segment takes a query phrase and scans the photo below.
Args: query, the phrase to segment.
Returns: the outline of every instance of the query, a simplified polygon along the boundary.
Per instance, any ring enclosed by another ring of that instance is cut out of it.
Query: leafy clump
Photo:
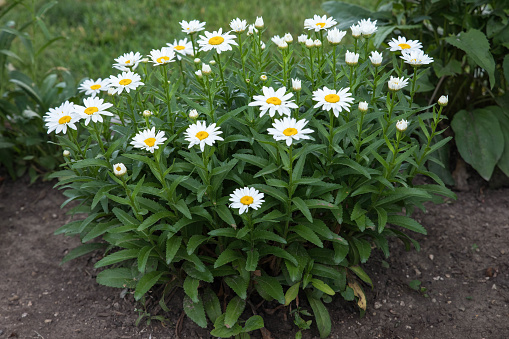
[[[301,317],[312,314],[322,337],[329,335],[332,324],[325,306],[337,292],[347,300],[356,300],[361,310],[367,308],[362,284],[373,284],[361,265],[367,262],[375,246],[389,256],[388,238],[399,237],[408,248],[419,245],[404,231],[426,233],[424,227],[410,217],[413,210],[427,201],[440,201],[439,196],[454,196],[426,166],[432,156],[448,139],[433,144],[443,107],[420,107],[412,102],[422,71],[415,61],[410,69],[393,54],[389,62],[382,63],[383,53],[370,53],[377,23],[365,19],[354,28],[353,47],[341,42],[347,33],[331,28],[336,22],[331,18],[316,16],[305,23],[309,31],[295,42],[290,34],[264,41],[262,18],[249,28],[244,20],[232,20],[230,32],[214,31],[198,36],[205,24],[195,21],[181,23],[190,40],[177,40],[169,47],[151,51],[147,61],[134,51],[115,60],[122,73],[110,76],[104,92],[99,81],[87,83],[92,96],[79,105],[67,103],[47,114],[47,127],[58,132],[60,145],[70,152],[62,171],[55,174],[68,200],[80,202],[70,213],[85,213],[87,218],[73,221],[59,229],[56,234],[79,235],[84,244],[66,255],[64,262],[103,247],[107,252],[95,267],[109,267],[98,274],[97,281],[106,286],[132,288],[138,301],[156,285],[163,285],[162,306],[166,295],[179,286],[185,291],[183,309],[198,326],[207,327],[209,318],[214,327],[211,334],[219,337],[237,336],[263,327],[263,319],[255,313],[245,321],[241,315],[253,311],[246,303],[255,295],[281,305],[296,305],[295,322],[302,331],[309,328],[312,322]],[[430,177],[437,184],[413,185],[413,179],[420,174]],[[299,306],[299,295],[307,298],[311,310]]]

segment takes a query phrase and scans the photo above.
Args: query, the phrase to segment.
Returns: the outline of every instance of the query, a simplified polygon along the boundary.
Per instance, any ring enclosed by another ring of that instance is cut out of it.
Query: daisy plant
[[[94,265],[104,269],[96,276],[99,283],[109,286],[132,289],[136,300],[143,300],[151,289],[164,311],[168,295],[177,287],[184,290],[183,310],[200,327],[210,326],[212,336],[233,337],[265,326],[262,318],[246,306],[254,297],[288,306],[296,303],[299,295],[307,299],[321,337],[329,335],[332,324],[324,304],[334,297],[364,300],[363,288],[374,285],[363,267],[376,248],[389,257],[389,238],[399,238],[408,246],[419,246],[410,233],[427,233],[411,214],[425,202],[455,197],[428,168],[429,160],[439,162],[435,154],[448,139],[436,143],[445,102],[420,108],[412,99],[420,78],[387,63],[389,50],[374,50],[367,40],[377,38],[376,21],[365,19],[353,27],[355,46],[347,45],[349,31],[338,31],[334,18],[316,16],[304,22],[305,37],[295,38],[284,32],[274,37],[265,37],[263,18],[234,19],[228,23],[230,31],[208,29],[203,21],[182,21],[182,36],[171,37],[173,44],[151,48],[148,61],[136,64],[119,57],[114,63],[128,68],[105,76],[108,93],[92,87],[95,81],[81,84],[86,97],[82,103],[68,103],[50,110],[45,119],[49,133],[56,133],[66,153],[64,169],[56,174],[70,201],[79,201],[70,213],[87,213],[87,218],[76,218],[57,230],[57,234],[79,235],[83,244],[65,257],[65,261],[104,247],[106,255]],[[432,60],[420,54],[403,54],[410,64],[424,70]],[[413,184],[416,175],[428,176],[427,184]],[[359,302],[361,313],[367,307]]]

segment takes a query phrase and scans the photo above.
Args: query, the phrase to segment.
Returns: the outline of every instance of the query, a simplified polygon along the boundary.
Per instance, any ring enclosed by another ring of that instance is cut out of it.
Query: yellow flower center
[[[58,120],[59,125],[60,124],[65,124],[70,122],[71,120],[71,116],[67,115],[62,117]]]
[[[324,97],[325,101],[329,102],[330,103],[335,103],[339,101],[340,101],[340,97],[336,94],[329,94]]]
[[[119,173],[121,171],[121,167],[119,166],[117,166],[116,169]]]
[[[185,48],[185,46],[179,45],[178,45],[174,47],[174,49],[179,50],[184,50]]]
[[[196,137],[200,140],[206,139],[209,135],[209,133],[205,131],[201,131],[196,134]]]
[[[98,108],[96,107],[90,107],[86,108],[84,112],[88,115],[91,115],[95,113],[96,112],[98,112]]]
[[[160,57],[156,59],[157,63],[162,63],[167,62],[170,58],[167,56],[164,56]]]
[[[220,36],[216,36],[209,39],[209,44],[212,45],[219,45],[223,43],[224,42],[224,38]]]
[[[99,89],[100,87],[101,89],[101,85],[97,84],[93,85],[90,87],[90,89],[95,90]]]
[[[129,65],[131,61],[130,60],[126,60],[125,62],[126,66],[128,63]]]
[[[286,128],[283,132],[283,133],[285,136],[289,136],[296,135],[298,133],[297,129],[293,128]]]
[[[130,79],[123,79],[119,81],[119,84],[124,86],[128,85],[133,81]]]
[[[316,26],[320,26],[322,28],[327,24],[323,23],[316,23]]]
[[[252,204],[254,200],[253,197],[249,196],[245,196],[241,198],[240,201],[243,205],[248,205]]]
[[[154,138],[148,138],[144,140],[145,144],[150,147],[154,146],[156,141],[156,139]]]
[[[411,47],[410,45],[405,43],[402,43],[397,45],[403,50],[406,49],[410,49]]]
[[[281,100],[279,98],[275,97],[271,97],[266,100],[266,101],[268,104],[281,105]]]

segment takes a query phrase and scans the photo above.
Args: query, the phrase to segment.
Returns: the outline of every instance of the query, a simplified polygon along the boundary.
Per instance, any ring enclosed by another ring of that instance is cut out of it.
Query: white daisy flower
[[[447,106],[448,102],[448,95],[446,96],[443,95],[439,98],[438,103],[441,106]]]
[[[362,35],[368,37],[377,31],[376,22],[378,21],[376,20],[372,22],[370,18],[366,19],[363,19],[358,22]]]
[[[271,87],[262,86],[263,95],[256,95],[252,98],[256,101],[249,103],[249,106],[260,106],[260,118],[268,111],[270,116],[273,117],[277,111],[281,116],[286,115],[290,116],[291,112],[290,108],[298,108],[298,106],[289,98],[293,98],[293,93],[286,94],[286,87],[282,87],[276,91]]]
[[[253,24],[252,24],[248,26],[248,30],[247,34],[248,36],[253,35],[253,34],[258,32],[258,31]]]
[[[109,116],[113,116],[113,114],[105,110],[113,106],[113,104],[109,103],[104,103],[104,100],[96,97],[90,97],[83,100],[84,106],[78,105],[74,105],[75,112],[79,114],[80,118],[84,120],[85,125],[89,125],[90,121],[97,122],[103,122],[102,115]]]
[[[372,65],[377,67],[381,65],[383,60],[383,58],[382,53],[381,53],[377,51],[372,51],[370,56],[369,57],[370,61],[371,60]]]
[[[414,50],[409,52],[405,51],[404,51],[400,57],[401,58],[405,61],[405,63],[409,64],[413,66],[418,66],[425,65],[429,64],[433,62],[433,58],[430,57],[421,50]]]
[[[417,40],[408,40],[404,37],[400,36],[397,37],[399,38],[392,38],[392,39],[388,44],[391,52],[392,51],[409,51],[418,50],[422,48],[422,43]]]
[[[188,42],[186,37],[185,39],[181,39],[177,41],[176,38],[173,43],[174,44],[168,43],[167,42],[167,46],[173,50],[176,54],[178,60],[182,60],[182,56],[189,55],[193,55],[193,51],[192,42],[190,41]]]
[[[397,130],[401,132],[405,131],[408,128],[409,122],[403,119],[398,121],[397,120],[396,126]]]
[[[121,177],[127,173],[127,169],[125,165],[122,163],[118,163],[113,165],[113,171],[116,177]]]
[[[151,58],[151,62],[155,65],[154,66],[164,65],[175,61],[175,54],[174,49],[168,47],[164,47],[159,50],[155,49],[151,50],[149,57]]]
[[[308,36],[306,34],[302,34],[298,36],[298,42],[302,44],[305,44],[307,39],[308,39]]]
[[[125,90],[128,94],[132,88],[133,90],[140,86],[145,84],[139,80],[141,80],[141,76],[136,73],[129,71],[127,71],[117,76],[111,75],[109,79],[110,83],[110,89],[112,90],[112,94],[121,94]]]
[[[122,55],[114,60],[118,63],[113,64],[113,67],[122,71],[128,71],[135,70],[137,67],[142,58],[142,56],[139,52],[133,53],[135,52],[130,52]]]
[[[362,34],[361,28],[360,25],[353,25],[350,27],[352,35],[355,38],[359,38]]]
[[[318,89],[313,92],[313,100],[318,102],[314,107],[321,107],[323,111],[328,111],[332,109],[335,116],[338,117],[340,112],[344,109],[349,112],[350,105],[355,100],[351,96],[352,94],[348,92],[350,88],[343,88],[337,91],[333,89],[330,89],[324,86],[323,89]]]
[[[330,44],[335,45],[339,44],[342,40],[345,35],[346,35],[346,31],[341,31],[337,28],[333,28],[327,32],[327,39]]]
[[[283,38],[278,35],[275,36],[271,38],[271,39],[274,44],[278,46],[276,47],[283,49],[288,47],[288,45],[284,38],[283,36]]]
[[[289,44],[293,42],[293,35],[292,37],[291,33],[286,33],[283,38],[285,42]]]
[[[307,39],[305,43],[305,45],[307,48],[311,48],[315,47],[315,44],[313,39]]]
[[[154,150],[158,149],[160,144],[163,144],[166,139],[164,131],[159,131],[156,135],[155,127],[152,127],[152,129],[147,129],[136,134],[130,144],[137,148],[144,149],[154,154]]]
[[[228,32],[222,34],[222,27],[218,31],[214,31],[211,33],[206,31],[205,35],[201,35],[197,43],[201,46],[200,49],[202,51],[208,51],[214,48],[218,54],[224,51],[232,50],[231,45],[239,45],[232,39],[236,39],[234,35],[229,35]]]
[[[189,148],[199,144],[201,151],[203,152],[205,148],[205,144],[212,146],[216,140],[225,140],[220,136],[219,136],[222,132],[218,126],[217,128],[215,122],[207,127],[205,121],[197,121],[197,123],[190,125],[187,129],[185,133],[185,140],[190,142]]]
[[[241,33],[245,31],[247,27],[247,21],[245,20],[241,20],[240,18],[236,18],[236,19],[231,20],[230,25],[231,29],[235,32],[237,33]]]
[[[310,139],[312,138],[306,134],[314,133],[312,129],[304,128],[308,122],[306,119],[298,120],[289,117],[285,117],[282,119],[276,119],[272,126],[275,128],[268,128],[267,130],[269,134],[273,136],[276,141],[284,140],[287,146],[291,146],[293,140]]]
[[[264,27],[264,22],[263,17],[257,17],[255,21],[254,25],[256,28],[260,28],[260,29]]]
[[[332,27],[338,23],[331,17],[327,18],[327,16],[325,15],[321,17],[318,15],[314,15],[314,17],[309,19],[305,19],[304,24],[304,28],[308,29],[309,30],[315,30],[315,32],[317,32],[321,30],[326,30]]]
[[[347,50],[345,56],[345,61],[349,66],[357,65],[359,58],[359,53],[357,53],[351,52]]]
[[[321,40],[317,39],[315,39],[314,42],[314,46],[317,47],[321,47],[322,45],[322,44]]]
[[[260,192],[254,188],[250,187],[245,187],[240,189],[236,189],[230,196],[230,200],[231,204],[228,206],[231,208],[239,208],[239,214],[246,212],[251,208],[257,210],[261,205],[264,201],[264,194]]]
[[[68,101],[65,101],[61,106],[54,108],[50,108],[44,117],[45,122],[48,129],[48,134],[55,130],[57,134],[61,132],[66,133],[68,127],[77,130],[75,125],[80,119],[79,115],[74,112],[74,105]]]
[[[204,30],[205,22],[200,22],[197,20],[192,20],[188,22],[184,20],[180,22],[180,24],[182,28],[182,32],[189,34],[192,34],[196,32]]]
[[[94,97],[100,93],[100,91],[108,91],[109,82],[108,78],[103,80],[100,78],[96,80],[89,79],[82,82],[79,87],[79,91],[81,92],[85,92],[85,95]]]
[[[391,76],[389,81],[388,82],[388,86],[389,90],[393,91],[397,91],[407,86],[408,84],[408,79],[406,79],[403,77],[400,78]]]

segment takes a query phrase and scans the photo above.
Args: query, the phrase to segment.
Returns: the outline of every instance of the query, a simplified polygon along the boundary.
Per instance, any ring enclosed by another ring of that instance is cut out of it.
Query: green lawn
[[[111,67],[113,59],[126,52],[138,51],[146,55],[154,48],[160,48],[176,38],[182,38],[187,35],[181,32],[179,21],[196,19],[207,22],[206,30],[215,30],[221,27],[228,31],[230,20],[237,17],[247,19],[248,23],[253,23],[257,16],[263,16],[267,28],[266,39],[274,35],[289,32],[295,36],[302,33],[304,19],[311,17],[315,14],[326,14],[321,7],[322,1],[312,0],[283,0],[271,1],[267,0],[249,1],[227,0],[218,1],[172,0],[61,0],[43,16],[43,20],[47,24],[49,32],[54,36],[62,35],[67,39],[57,41],[45,51],[43,57],[36,61],[39,75],[51,68],[59,66],[69,68],[78,80],[84,77],[107,77],[114,72]],[[25,0],[26,7],[20,6],[5,16],[2,21],[13,20],[19,25],[30,18],[32,8],[36,10],[50,1],[38,0]],[[38,26],[34,26],[36,35],[35,44],[43,45],[45,39]],[[374,0],[349,1],[369,8],[373,7]],[[18,52],[23,48],[18,44],[13,49]]]

